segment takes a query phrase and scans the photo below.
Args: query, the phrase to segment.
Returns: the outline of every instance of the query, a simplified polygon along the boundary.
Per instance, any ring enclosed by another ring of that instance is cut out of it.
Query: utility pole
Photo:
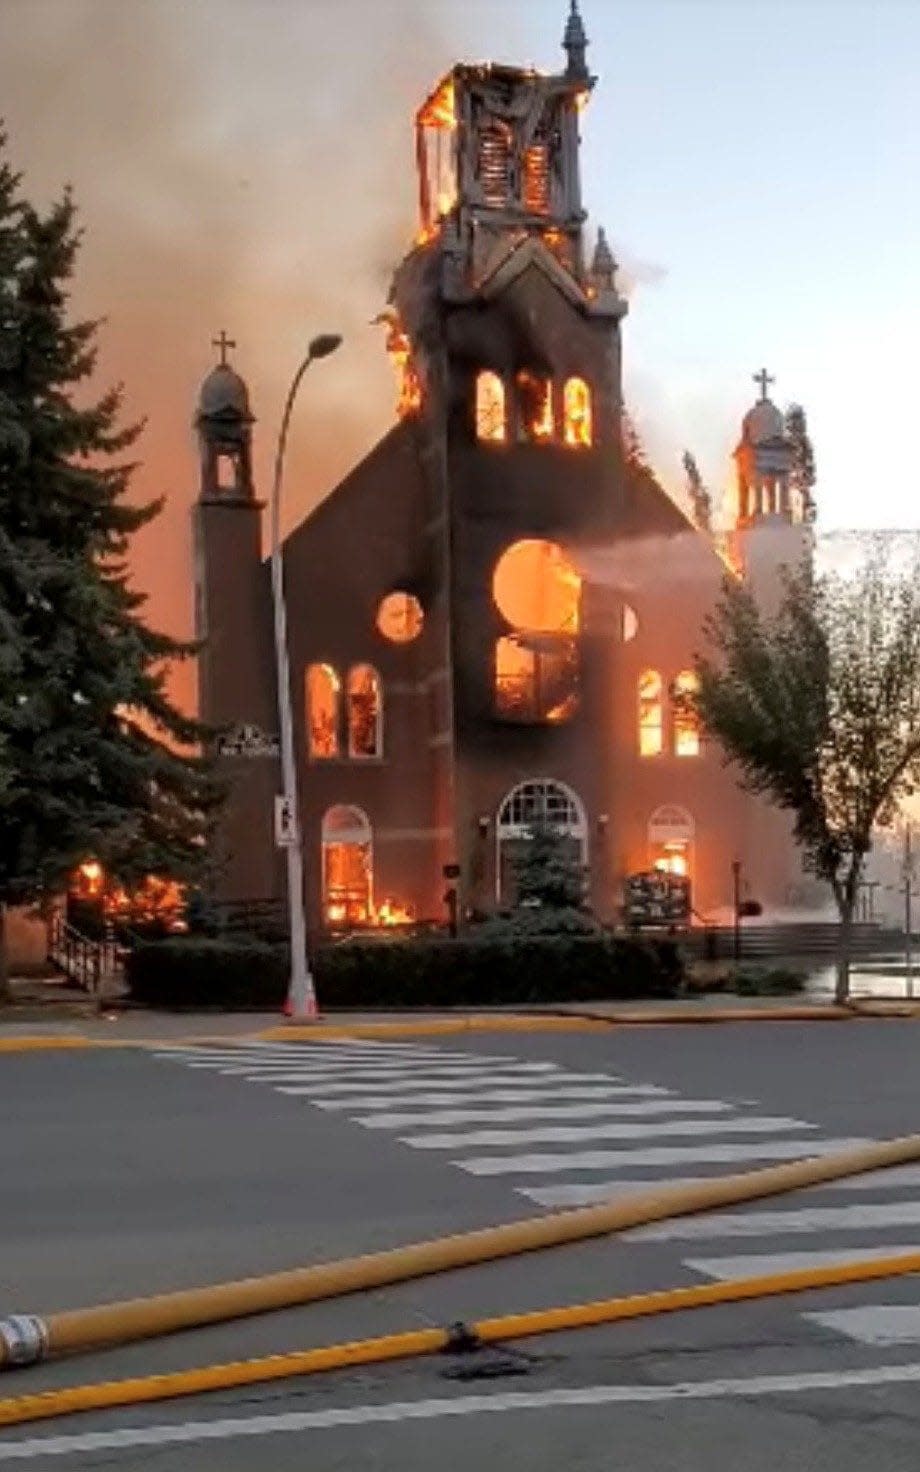
[[[908,999],[913,999],[912,950],[912,889],[913,867],[912,839],[910,823],[906,821],[904,831],[904,843],[903,866],[905,910],[905,971],[906,993]]]
[[[741,864],[740,859],[736,858],[732,862],[733,890],[733,956],[735,964],[739,964],[741,951],[740,915],[741,901]]]

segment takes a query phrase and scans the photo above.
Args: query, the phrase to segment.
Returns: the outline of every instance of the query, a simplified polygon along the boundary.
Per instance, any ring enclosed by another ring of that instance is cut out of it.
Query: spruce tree
[[[817,478],[814,451],[808,431],[805,411],[801,405],[791,404],[785,413],[785,430],[793,449],[793,460],[791,478],[793,487],[797,489],[801,497],[804,520],[814,521],[816,507],[813,493]]]
[[[70,192],[43,214],[19,196],[19,181],[5,161],[0,137],[0,905],[41,902],[62,889],[76,864],[92,855],[112,877],[128,885],[150,871],[190,879],[205,864],[207,816],[216,800],[206,760],[197,754],[205,731],[173,705],[166,690],[169,663],[193,654],[194,647],[149,629],[142,617],[145,596],[131,589],[126,559],[132,534],[159,514],[161,501],[135,506],[126,500],[133,465],[124,457],[142,426],[121,424],[121,389],[94,398],[88,386],[95,366],[97,323],[68,321],[68,289],[80,241]]]

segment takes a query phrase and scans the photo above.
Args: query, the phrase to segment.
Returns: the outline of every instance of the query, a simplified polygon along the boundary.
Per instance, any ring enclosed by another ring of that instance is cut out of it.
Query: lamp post
[[[285,600],[280,538],[280,505],[283,464],[290,418],[295,398],[305,372],[313,361],[330,355],[341,343],[340,335],[322,334],[312,340],[290,386],[282,417],[274,465],[271,511],[271,574],[283,799],[293,831],[286,845],[291,967],[287,1009],[292,1017],[313,1017],[317,1013],[316,995],[306,955],[306,926],[304,905],[303,861],[294,752]]]

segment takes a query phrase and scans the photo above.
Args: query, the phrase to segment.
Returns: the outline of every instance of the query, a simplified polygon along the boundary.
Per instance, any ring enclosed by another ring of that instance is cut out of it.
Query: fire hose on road
[[[621,1201],[555,1213],[352,1258],[211,1286],[54,1314],[46,1319],[34,1314],[14,1314],[0,1322],[0,1368],[33,1364],[49,1357],[112,1346],[391,1285],[434,1274],[599,1237],[658,1221],[751,1201],[842,1178],[920,1160],[920,1134],[696,1184],[641,1192]]]

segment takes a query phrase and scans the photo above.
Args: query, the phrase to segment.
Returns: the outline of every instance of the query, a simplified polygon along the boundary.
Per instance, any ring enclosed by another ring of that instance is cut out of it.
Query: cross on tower
[[[237,347],[236,342],[228,337],[225,330],[221,329],[219,337],[213,340],[211,345],[219,349],[220,353],[220,362],[221,366],[226,366],[227,362],[227,349]]]
[[[766,401],[768,397],[768,386],[775,382],[775,378],[770,376],[765,368],[756,373],[753,376],[754,381],[760,385],[761,391],[761,401]]]

